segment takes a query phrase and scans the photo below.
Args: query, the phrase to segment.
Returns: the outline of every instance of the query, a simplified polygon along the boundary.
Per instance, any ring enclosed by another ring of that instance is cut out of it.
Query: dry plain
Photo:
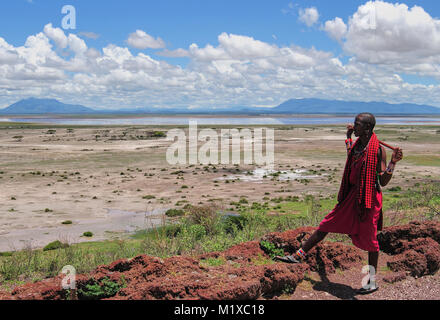
[[[275,129],[275,172],[261,172],[256,165],[202,165],[170,165],[166,160],[166,151],[172,143],[156,133],[166,132],[176,126],[71,126],[27,125],[10,123],[0,125],[0,247],[0,251],[16,250],[28,247],[37,248],[57,239],[73,243],[85,241],[124,237],[135,231],[163,222],[165,210],[172,208],[181,208],[187,204],[205,204],[216,202],[229,211],[231,202],[246,198],[249,203],[262,201],[265,196],[288,195],[302,197],[307,194],[323,197],[333,197],[338,189],[346,156],[344,126],[294,126],[286,125],[264,126]],[[377,126],[376,132],[382,141],[403,148],[405,158],[398,166],[394,177],[388,188],[399,186],[407,189],[417,183],[440,180],[440,126]],[[86,230],[95,234],[92,239],[81,237]],[[202,126],[218,130],[229,126]],[[73,221],[68,225],[62,223],[66,221]],[[387,150],[388,160],[391,153]],[[251,129],[257,126],[245,126]]]

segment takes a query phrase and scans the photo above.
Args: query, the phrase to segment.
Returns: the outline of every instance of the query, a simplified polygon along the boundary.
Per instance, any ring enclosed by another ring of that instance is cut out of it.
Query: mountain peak
[[[81,105],[77,105],[65,104],[55,99],[41,99],[30,97],[19,101],[0,111],[1,113],[6,114],[74,114],[91,113],[96,112],[92,109],[88,108]]]

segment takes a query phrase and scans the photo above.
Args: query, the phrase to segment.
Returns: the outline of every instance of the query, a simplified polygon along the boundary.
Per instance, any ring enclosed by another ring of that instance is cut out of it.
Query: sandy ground
[[[229,210],[231,202],[246,197],[250,203],[259,202],[269,193],[271,198],[280,196],[313,194],[325,197],[335,194],[338,190],[346,155],[344,143],[346,129],[334,127],[320,127],[313,129],[305,127],[275,126],[275,169],[289,174],[300,173],[284,179],[282,174],[279,178],[250,176],[248,172],[259,168],[254,165],[169,165],[166,160],[166,151],[172,142],[165,139],[149,137],[149,133],[159,130],[167,131],[163,128],[126,126],[122,127],[21,129],[17,128],[0,129],[0,136],[0,251],[16,250],[26,247],[39,247],[58,239],[74,242],[104,239],[126,234],[152,225],[163,223],[160,214],[171,208],[178,208],[188,204],[207,204],[215,201]],[[393,145],[402,147],[407,158],[399,164],[394,178],[388,187],[399,186],[407,187],[429,180],[439,180],[440,174],[440,127],[414,127],[396,126],[377,129],[379,138]],[[91,239],[80,237],[84,231],[92,231],[95,236]],[[72,225],[62,225],[67,220],[73,221]],[[302,178],[310,180],[306,185]],[[159,214],[151,218],[153,211]]]

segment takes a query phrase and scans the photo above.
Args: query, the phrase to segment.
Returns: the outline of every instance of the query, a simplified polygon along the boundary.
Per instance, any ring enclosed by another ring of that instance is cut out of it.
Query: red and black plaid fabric
[[[375,186],[377,162],[377,156],[379,145],[379,140],[374,132],[370,139],[367,149],[367,155],[362,166],[358,194],[359,204],[370,210],[372,206],[372,196]],[[360,140],[358,139],[349,152],[338,196],[338,202],[342,202],[348,194],[350,190],[349,185],[350,185],[349,180],[352,157],[352,151]]]

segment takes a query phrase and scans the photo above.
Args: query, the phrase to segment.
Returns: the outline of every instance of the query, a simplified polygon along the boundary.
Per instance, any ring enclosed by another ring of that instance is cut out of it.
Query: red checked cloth
[[[379,146],[379,141],[375,133],[373,133],[367,147],[367,155],[362,166],[361,170],[359,188],[357,196],[358,203],[365,208],[370,209],[372,208],[372,196],[375,186],[376,179],[377,157]],[[338,196],[338,202],[342,202],[348,194],[350,187],[349,182],[351,162],[353,157],[353,151],[359,142],[359,138],[357,140],[349,152]]]

